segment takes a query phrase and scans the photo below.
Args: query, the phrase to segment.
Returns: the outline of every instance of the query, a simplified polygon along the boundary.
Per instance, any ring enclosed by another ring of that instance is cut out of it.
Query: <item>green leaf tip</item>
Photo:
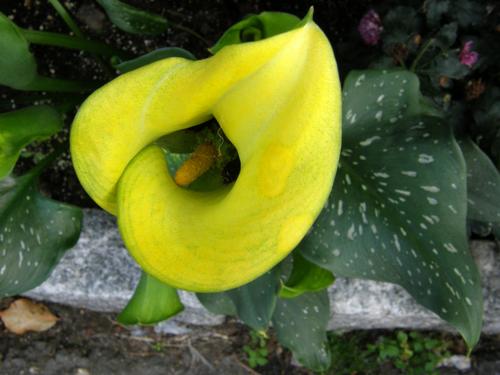
[[[118,322],[124,325],[131,325],[135,324],[148,325],[157,323],[167,319],[183,311],[184,307],[180,300],[176,289],[143,272],[140,280],[132,297],[127,305],[117,318]]]
[[[305,25],[306,24],[310,22],[313,22],[314,10],[314,6],[311,6],[302,21]]]

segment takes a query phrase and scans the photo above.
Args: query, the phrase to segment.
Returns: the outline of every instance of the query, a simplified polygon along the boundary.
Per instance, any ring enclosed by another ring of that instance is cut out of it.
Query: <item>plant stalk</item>
[[[106,57],[117,56],[123,59],[127,59],[129,56],[124,52],[109,46],[103,43],[84,39],[79,37],[70,36],[58,33],[38,31],[35,30],[21,29],[23,36],[31,43],[43,45],[47,45],[80,50],[98,54]]]
[[[425,53],[434,41],[434,38],[431,38],[426,41],[426,42],[421,48],[419,51],[419,52],[415,58],[410,68],[410,71],[415,72],[415,70],[419,62]]]
[[[37,76],[31,83],[21,89],[24,91],[35,91],[58,92],[79,92],[92,91],[98,88],[103,83],[92,81],[88,82],[80,81],[67,80],[63,79],[52,78],[41,76]]]
[[[53,7],[69,28],[76,36],[83,39],[87,39],[84,34],[78,26],[64,6],[60,2],[59,0],[48,0]],[[114,71],[110,65],[100,56],[94,53],[92,53],[93,56],[107,75],[110,77],[114,77],[115,75]]]
[[[80,38],[85,39],[85,37],[83,33],[72,18],[65,8],[59,1],[60,0],[48,0],[49,2],[60,16],[66,24],[75,35],[76,36]]]

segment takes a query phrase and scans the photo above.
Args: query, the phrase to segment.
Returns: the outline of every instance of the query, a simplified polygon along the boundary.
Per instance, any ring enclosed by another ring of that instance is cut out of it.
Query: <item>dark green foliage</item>
[[[323,290],[315,293],[306,293],[294,298],[288,299],[278,299],[272,321],[280,344],[291,350],[296,358],[302,365],[315,371],[324,371],[330,366],[331,360],[330,350],[327,344],[326,330],[330,316],[330,308],[327,290]]]
[[[422,101],[417,76],[407,71],[363,71],[350,73],[344,85],[343,149],[332,193],[326,206],[310,232],[298,247],[307,259],[331,271],[337,276],[366,278],[400,284],[420,303],[456,327],[472,347],[477,342],[482,325],[482,297],[478,272],[468,249],[466,234],[466,170],[462,155],[449,126]]]
[[[4,178],[12,171],[22,149],[31,142],[50,137],[62,129],[62,120],[60,114],[52,107],[45,105],[28,107],[20,110],[0,114],[0,179]]]
[[[29,49],[29,44],[22,34],[19,28],[7,17],[0,12],[0,50],[2,51],[0,55],[0,85],[5,85],[17,89],[21,89],[33,81],[37,75],[37,65],[34,57]]]
[[[0,296],[10,296],[23,293],[35,287],[45,280],[66,250],[74,246],[80,235],[82,213],[79,208],[51,200],[41,195],[36,188],[37,178],[50,159],[46,159],[31,171],[20,177],[6,177],[0,181]]]
[[[154,35],[164,33],[168,25],[168,21],[163,17],[159,15],[139,9],[123,2],[118,0],[96,0],[104,9],[112,22],[120,29],[129,33],[141,35]]]

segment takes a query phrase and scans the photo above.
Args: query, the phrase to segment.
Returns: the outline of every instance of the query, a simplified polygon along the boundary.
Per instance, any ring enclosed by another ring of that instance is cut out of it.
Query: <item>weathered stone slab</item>
[[[130,257],[124,248],[113,217],[99,210],[86,210],[82,234],[77,246],[66,254],[51,276],[45,283],[28,293],[29,297],[100,311],[118,312],[125,306],[133,292],[140,275],[139,268]],[[331,329],[376,329],[380,328],[449,329],[437,316],[415,303],[403,289],[395,285],[364,280],[343,279],[339,278],[329,291],[332,305]],[[500,333],[500,255],[492,242],[477,241],[472,243],[472,249],[482,273],[485,299],[485,322],[484,331],[490,333]],[[186,307],[184,312],[158,328],[162,332],[183,333],[182,324],[212,325],[221,323],[224,317],[212,315],[205,310],[191,293],[181,292],[181,298]]]

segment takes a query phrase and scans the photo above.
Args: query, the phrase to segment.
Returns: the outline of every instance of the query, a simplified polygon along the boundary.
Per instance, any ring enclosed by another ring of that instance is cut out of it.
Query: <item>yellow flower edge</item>
[[[298,29],[256,42],[225,47],[213,57],[198,61],[173,58],[160,61],[119,77],[90,96],[77,114],[71,133],[71,151],[76,171],[85,189],[99,205],[118,216],[119,228],[128,250],[145,271],[166,283],[181,289],[202,292],[222,291],[243,285],[268,270],[289,254],[305,235],[319,213],[331,189],[339,155],[341,118],[340,88],[334,56],[327,39],[315,23],[311,21]],[[242,169],[235,183],[214,192],[194,192],[176,186],[168,172],[163,151],[151,143],[163,135],[201,123],[212,116],[216,118],[224,132],[238,150]]]

